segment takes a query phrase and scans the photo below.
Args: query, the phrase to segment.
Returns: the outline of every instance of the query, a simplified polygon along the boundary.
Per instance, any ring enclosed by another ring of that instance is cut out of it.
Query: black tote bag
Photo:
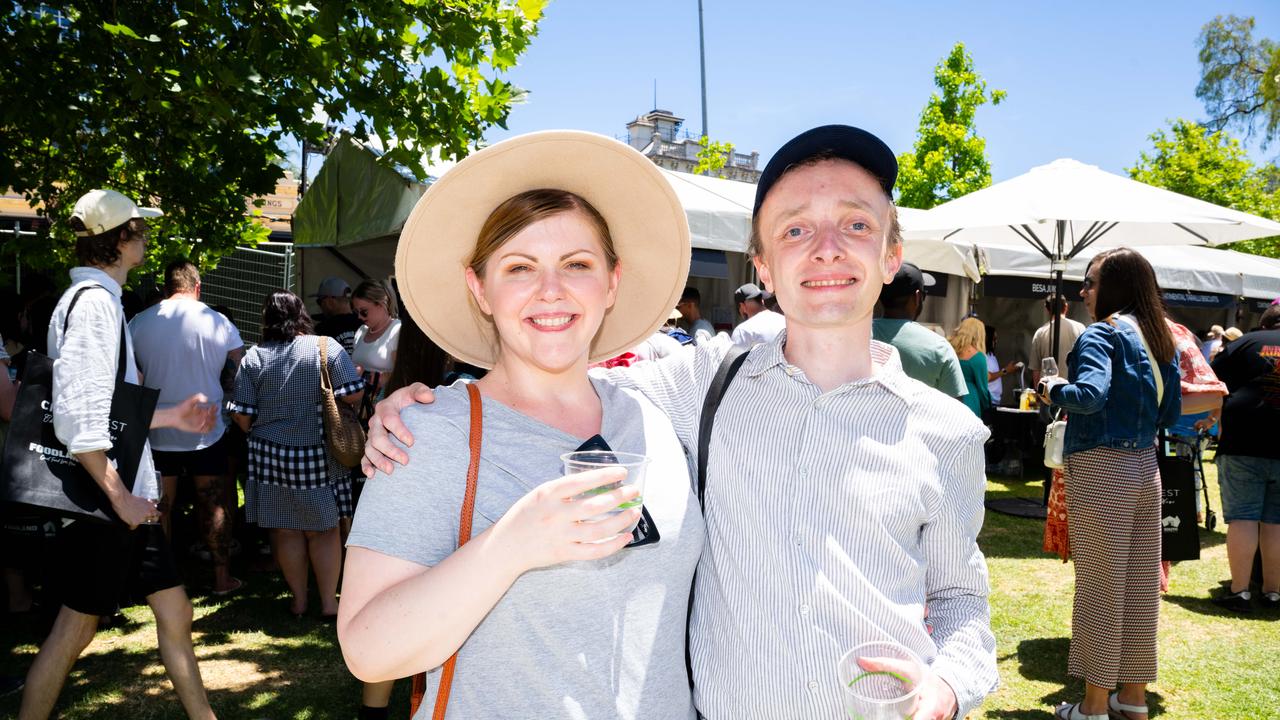
[[[53,359],[32,351],[28,358],[20,390],[16,400],[0,469],[0,501],[8,505],[5,512],[38,513],[111,522],[119,521],[104,492],[55,434],[52,411]],[[125,329],[122,323],[117,372],[110,413],[111,448],[106,452],[125,486],[132,491],[159,394],[158,390],[124,381],[126,362]],[[64,322],[64,333],[73,308],[82,293],[95,287],[105,289],[99,285],[81,288],[70,301]]]
[[[1162,559],[1168,561],[1200,560],[1200,545],[1198,531],[1194,469],[1191,459],[1173,456],[1159,456],[1158,463],[1162,487],[1161,533],[1162,537]]]

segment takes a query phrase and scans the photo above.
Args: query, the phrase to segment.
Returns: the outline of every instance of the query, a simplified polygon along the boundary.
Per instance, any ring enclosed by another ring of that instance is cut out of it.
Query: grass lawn
[[[226,600],[205,596],[194,597],[196,650],[215,710],[223,719],[354,719],[359,703],[359,685],[346,671],[336,645],[335,630],[315,616],[299,621],[286,613],[285,588],[276,573],[236,570],[251,583],[244,592]],[[1251,616],[1228,615],[1208,603],[1208,595],[1227,575],[1223,525],[1214,534],[1202,530],[1203,559],[1175,566],[1161,612],[1159,680],[1150,699],[1154,716],[1224,720],[1280,717],[1280,616],[1256,612]],[[992,719],[1048,719],[1055,703],[1079,700],[1083,686],[1065,675],[1073,581],[1072,566],[1040,552],[1043,522],[988,512],[981,540],[991,570],[993,627],[998,641],[1001,687],[973,717]],[[182,711],[159,662],[150,610],[143,605],[125,610],[126,624],[100,633],[71,674],[58,707],[62,718],[182,718]],[[0,648],[0,673],[24,674],[44,633],[44,622],[6,618]],[[1041,484],[994,477],[989,480],[989,497],[1041,497]],[[393,717],[404,718],[407,705],[407,682],[401,682],[393,702]],[[16,716],[18,697],[0,698],[0,717]],[[1212,507],[1220,511],[1214,468],[1208,464]]]

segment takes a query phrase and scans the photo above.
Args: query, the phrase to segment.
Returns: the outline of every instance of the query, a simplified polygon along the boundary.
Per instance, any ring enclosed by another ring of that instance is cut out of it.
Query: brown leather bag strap
[[[465,494],[460,513],[458,543],[460,547],[470,540],[478,479],[482,433],[482,406],[480,392],[474,383],[467,383],[467,387],[470,403],[470,455]],[[444,720],[457,661],[457,651],[443,664],[432,720]],[[426,673],[419,673],[412,678],[410,705],[410,718],[415,714],[426,692]]]

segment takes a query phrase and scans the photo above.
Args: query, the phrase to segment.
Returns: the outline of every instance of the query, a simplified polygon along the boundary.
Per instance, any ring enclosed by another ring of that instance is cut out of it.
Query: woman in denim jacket
[[[1078,339],[1067,360],[1068,377],[1041,380],[1041,396],[1069,414],[1064,443],[1066,490],[1071,547],[1076,581],[1068,672],[1087,681],[1083,702],[1058,708],[1056,717],[1071,720],[1105,720],[1110,717],[1146,720],[1145,686],[1156,679],[1156,648],[1161,550],[1161,488],[1155,443],[1157,428],[1170,426],[1180,414],[1179,372],[1174,360],[1174,344],[1164,320],[1164,309],[1153,269],[1143,257],[1127,247],[1100,252],[1090,263],[1080,294],[1095,321]]]

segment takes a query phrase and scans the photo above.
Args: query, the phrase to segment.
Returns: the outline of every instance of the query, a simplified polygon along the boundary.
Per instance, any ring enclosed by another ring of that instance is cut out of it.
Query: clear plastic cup
[[[626,477],[618,482],[605,484],[578,495],[573,499],[581,499],[604,493],[625,485],[636,485],[639,494],[635,499],[622,503],[614,509],[588,519],[593,522],[606,519],[623,511],[643,505],[643,497],[646,469],[650,459],[642,454],[613,451],[592,450],[567,453],[561,456],[565,475],[574,474],[609,467],[623,467],[626,471]],[[639,519],[623,532],[632,532]]]
[[[838,662],[838,673],[846,715],[853,720],[906,720],[912,717],[918,704],[920,688],[924,680],[927,669],[920,657],[903,645],[890,641],[876,641],[862,644],[847,652]]]

